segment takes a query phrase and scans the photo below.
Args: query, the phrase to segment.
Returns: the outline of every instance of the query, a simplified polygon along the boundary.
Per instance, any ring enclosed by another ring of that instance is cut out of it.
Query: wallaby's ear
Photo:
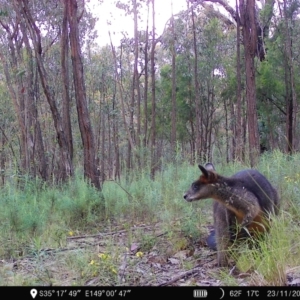
[[[211,171],[215,171],[214,165],[212,163],[208,162],[209,163],[206,163],[204,167],[206,168],[204,169]]]
[[[209,175],[206,168],[199,164],[198,166],[201,171],[206,178],[210,177],[209,176]]]

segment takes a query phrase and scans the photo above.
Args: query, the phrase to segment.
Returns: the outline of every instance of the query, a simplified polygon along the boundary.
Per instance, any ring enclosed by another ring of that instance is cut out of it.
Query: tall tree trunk
[[[243,39],[245,55],[246,84],[247,115],[248,123],[248,135],[249,149],[250,163],[252,167],[257,163],[259,152],[259,137],[257,116],[256,97],[255,70],[254,59],[257,49],[257,36],[255,16],[255,0],[240,0],[240,10],[241,24],[243,28]]]
[[[241,76],[241,66],[240,45],[240,34],[241,30],[240,25],[240,18],[237,18],[237,41],[236,45],[237,57],[236,64],[237,64],[236,68],[237,74],[237,87],[236,94],[237,102],[236,107],[235,138],[235,142],[236,148],[234,160],[236,158],[241,161],[242,159],[243,148],[242,131],[242,97]],[[238,5],[237,0],[236,1],[236,13],[238,16]]]
[[[101,127],[101,153],[100,151],[101,155],[100,164],[101,168],[100,173],[101,171],[101,183],[103,184],[106,178],[105,169],[105,161],[107,158],[105,154],[105,131],[106,133],[105,126],[105,114],[106,116],[105,107],[105,94],[103,91],[102,96],[102,98],[100,104],[102,108],[101,110],[102,112],[100,121]]]
[[[229,105],[230,107],[230,116],[231,114],[230,121],[231,139],[231,143],[230,158],[230,160],[231,158],[234,162],[236,158],[236,125],[235,108],[233,100],[232,102],[231,100]]]
[[[151,178],[154,179],[155,173],[157,166],[156,147],[156,114],[155,83],[155,49],[156,45],[155,32],[155,8],[154,1],[156,0],[152,0],[152,38],[151,55],[150,59],[151,63],[151,80],[152,102],[152,110],[151,131],[151,169],[150,174],[151,172]]]
[[[68,6],[64,5],[63,20],[62,24],[61,41],[61,65],[62,87],[62,96],[63,94],[62,108],[63,124],[68,146],[71,159],[73,162],[73,142],[71,125],[70,108],[69,84],[69,74],[68,59],[69,55],[68,38],[68,14],[67,7]]]
[[[147,16],[145,36],[144,58],[144,62],[145,66],[144,71],[145,72],[144,79],[144,135],[143,146],[146,148],[148,144],[148,93],[148,82],[149,78],[148,73],[148,64],[149,60],[148,57],[149,37],[149,2],[151,1],[147,1]],[[144,156],[144,163],[146,163],[146,159],[145,161],[146,156]]]
[[[196,153],[195,136],[194,115],[192,110],[190,110],[189,117],[189,121],[191,130],[190,145],[190,154],[191,152],[190,158],[190,162],[191,164],[195,164],[197,158]],[[188,82],[188,103],[190,107],[192,107],[194,103],[192,92],[194,86],[193,81],[191,77],[189,77]],[[188,71],[191,75],[193,73],[191,63],[191,56],[188,52],[187,55]],[[185,34],[188,35],[189,30],[190,32],[190,27],[188,23],[187,23],[185,27]],[[190,11],[190,3],[191,2],[187,1],[187,10]],[[193,29],[194,31],[194,26]]]
[[[97,188],[100,189],[100,183],[96,163],[96,155],[95,150],[94,137],[89,115],[87,104],[85,86],[81,51],[79,38],[78,17],[77,13],[78,9],[77,0],[66,0],[65,5],[67,5],[68,15],[70,45],[73,71],[73,75],[75,91],[76,104],[81,135],[83,145],[84,157],[84,173],[85,177],[90,179],[92,184]]]
[[[133,103],[135,98],[136,100],[137,110],[136,115],[137,125],[136,144],[138,149],[140,148],[141,140],[141,122],[140,118],[141,114],[141,102],[140,81],[138,69],[139,51],[139,44],[138,23],[138,18],[137,1],[133,0],[134,23],[134,55],[133,86],[132,95]],[[138,165],[140,168],[140,157],[138,154],[137,159]],[[132,106],[132,110],[133,112],[133,108]]]
[[[126,119],[125,105],[123,89],[120,76],[118,69],[118,65],[116,53],[115,48],[112,43],[111,35],[109,31],[111,48],[114,61],[114,67],[116,82],[117,87],[118,87],[120,99],[121,101],[121,108],[122,118],[125,130],[127,134],[127,138],[131,146],[131,149],[133,149],[135,153],[135,145],[128,125]]]
[[[1,139],[1,144],[0,157],[1,179],[2,186],[4,186],[5,182],[5,175],[4,171],[5,169],[6,155],[5,150],[7,139],[6,141],[4,130],[1,125],[1,135],[0,133]]]
[[[29,154],[30,164],[28,170],[34,177],[39,173],[43,180],[47,180],[48,176],[48,160],[45,154],[44,144],[40,124],[36,102],[35,100],[37,95],[35,95],[34,84],[33,56],[30,44],[24,23],[21,23],[21,28],[24,42],[26,49],[27,59],[27,70],[26,74],[27,80],[27,84],[25,95],[25,124],[27,145]]]
[[[228,115],[227,102],[225,98],[224,101],[224,105],[225,121],[225,130],[226,146],[226,163],[229,163],[230,159],[229,160],[230,144],[229,132],[228,119]]]
[[[286,109],[287,123],[286,121],[287,127],[287,152],[291,154],[295,151],[297,116],[297,98],[295,86],[294,73],[293,61],[292,40],[288,22],[288,11],[286,3],[286,0],[283,0],[283,16],[281,10],[280,3],[278,3],[279,8],[281,16],[284,20],[285,38],[284,44],[285,54],[285,58],[286,62],[285,67],[286,94]]]
[[[176,91],[176,51],[175,42],[176,38],[175,34],[173,8],[173,3],[171,3],[172,7],[171,9],[172,11],[171,23],[172,37],[172,43],[171,47],[172,55],[172,100],[171,121],[171,151],[175,152],[176,142],[176,134],[177,112]]]
[[[119,118],[115,115],[117,114],[113,114],[112,118],[113,126],[113,135],[114,155],[114,165],[113,163],[114,169],[114,179],[116,179],[120,180],[120,158],[119,147],[118,130],[119,126],[118,126],[117,122]],[[112,108],[114,112],[117,109],[116,104],[116,96],[117,84],[117,80],[115,80],[114,83],[114,90],[112,98]]]
[[[242,124],[243,135],[242,133],[243,141],[244,145],[248,144],[247,143],[247,126],[248,122],[247,117],[248,117],[246,113],[243,115],[242,122],[243,126]],[[242,149],[242,161],[246,161],[246,149],[244,146]],[[245,100],[246,99],[242,100],[245,101]]]
[[[144,62],[145,66],[144,71],[145,72],[144,79],[144,129],[144,133],[143,146],[146,148],[148,144],[148,137],[147,139],[148,133],[148,86],[149,82],[148,61],[149,63],[148,56],[148,47],[149,35],[148,28],[149,8],[149,4],[148,6],[147,23],[145,35],[145,39],[144,56]],[[145,156],[144,158],[144,164],[145,162]]]
[[[107,144],[108,142],[107,151],[108,155],[107,159],[108,165],[108,178],[110,179],[112,178],[113,162],[112,158],[113,156],[112,149],[112,145],[111,128],[112,127],[111,116],[110,111],[108,111],[107,116],[108,131]],[[110,103],[109,103],[111,99],[109,99],[106,104],[107,106],[108,108]]]
[[[195,97],[195,117],[196,121],[195,130],[195,144],[196,152],[195,150],[196,161],[200,159],[201,162],[201,151],[202,153],[201,146],[201,133],[202,135],[201,124],[202,120],[200,120],[200,106],[201,108],[200,101],[199,87],[198,74],[198,55],[196,34],[196,30],[194,12],[193,7],[192,10],[192,20],[193,36],[193,40],[194,62],[194,75]]]

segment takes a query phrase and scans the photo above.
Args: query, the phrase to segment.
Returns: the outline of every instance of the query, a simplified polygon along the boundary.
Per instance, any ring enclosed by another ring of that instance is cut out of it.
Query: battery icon
[[[198,290],[193,290],[193,297],[196,298],[206,298],[208,294],[207,290],[205,289],[196,289]]]

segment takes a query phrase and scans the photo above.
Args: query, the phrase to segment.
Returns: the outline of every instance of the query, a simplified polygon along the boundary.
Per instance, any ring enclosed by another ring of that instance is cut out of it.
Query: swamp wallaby
[[[216,248],[218,265],[223,266],[228,265],[228,257],[227,250],[231,241],[237,237],[253,235],[268,230],[269,220],[270,213],[278,214],[279,200],[277,192],[265,176],[253,169],[243,170],[228,178],[217,174],[212,163],[208,163],[204,166],[198,165],[202,173],[199,179],[192,183],[191,187],[184,195],[184,199],[189,202],[203,199],[212,198],[215,200],[213,206],[214,230],[206,241],[211,248]]]

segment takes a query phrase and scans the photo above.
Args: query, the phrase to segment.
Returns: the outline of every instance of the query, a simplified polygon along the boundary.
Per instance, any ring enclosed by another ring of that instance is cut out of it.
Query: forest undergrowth
[[[183,194],[199,175],[198,167],[179,160],[162,166],[162,170],[156,174],[155,180],[151,180],[148,170],[130,172],[128,176],[118,181],[111,180],[105,181],[101,192],[96,190],[84,180],[79,171],[74,178],[58,187],[24,177],[9,177],[0,189],[0,285],[48,285],[62,286],[91,285],[125,285],[129,286],[142,285],[160,286],[185,285],[296,285],[300,280],[300,233],[299,229],[300,211],[300,172],[294,167],[300,165],[300,154],[289,156],[277,151],[262,155],[256,168],[267,177],[278,190],[281,201],[281,207],[279,215],[273,218],[271,231],[259,242],[258,248],[243,244],[234,244],[231,250],[231,268],[216,268],[216,253],[207,248],[205,239],[212,225],[212,203],[210,199],[188,203],[183,198]],[[216,159],[215,166],[220,174],[230,176],[239,170],[249,167],[240,163],[221,164]]]

